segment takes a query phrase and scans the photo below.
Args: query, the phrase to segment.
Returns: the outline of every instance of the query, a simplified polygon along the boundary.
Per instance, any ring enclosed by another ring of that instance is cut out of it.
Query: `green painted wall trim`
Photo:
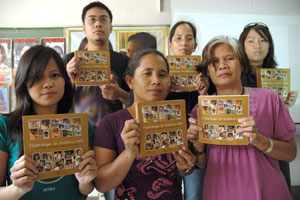
[[[0,38],[32,38],[51,37],[64,37],[64,28],[0,28]]]

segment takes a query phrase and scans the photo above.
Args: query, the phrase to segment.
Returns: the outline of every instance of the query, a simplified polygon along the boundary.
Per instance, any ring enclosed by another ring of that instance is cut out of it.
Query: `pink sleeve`
[[[272,91],[267,89],[255,88],[251,88],[250,97],[250,115],[254,116],[256,121],[258,132],[264,135],[274,139],[284,140],[288,140],[294,138],[296,134],[296,127],[287,109],[282,101],[276,93]]]

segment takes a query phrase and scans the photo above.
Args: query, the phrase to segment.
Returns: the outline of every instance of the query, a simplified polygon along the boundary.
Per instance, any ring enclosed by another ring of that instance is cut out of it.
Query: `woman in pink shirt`
[[[249,117],[239,119],[240,127],[236,133],[242,133],[249,138],[249,144],[244,146],[203,144],[198,141],[198,134],[203,130],[198,126],[197,117],[197,104],[192,111],[192,116],[189,120],[190,124],[188,131],[188,138],[193,143],[194,147],[198,153],[197,157],[196,164],[200,166],[206,165],[206,175],[204,183],[204,199],[240,199],[271,200],[292,199],[292,198],[279,167],[278,160],[282,160],[290,162],[294,160],[296,156],[297,147],[294,139],[296,132],[296,128],[284,104],[276,93],[270,90],[258,88],[247,88],[242,86],[241,79],[241,74],[249,65],[247,58],[242,46],[236,39],[223,36],[217,36],[210,40],[203,50],[202,57],[202,63],[198,68],[198,70],[208,75],[216,87],[216,95],[249,95]]]

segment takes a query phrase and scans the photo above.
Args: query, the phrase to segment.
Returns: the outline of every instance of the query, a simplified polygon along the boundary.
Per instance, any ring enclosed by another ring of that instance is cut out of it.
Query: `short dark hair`
[[[178,22],[172,26],[170,33],[169,40],[169,42],[172,42],[173,37],[175,33],[176,29],[179,25],[186,24],[190,26],[192,30],[195,42],[196,44],[197,42],[196,43],[197,32],[196,28],[191,22],[185,21],[180,21]]]
[[[169,65],[167,60],[163,54],[159,51],[155,49],[144,49],[146,50],[139,51],[134,57],[129,60],[128,66],[126,70],[125,75],[129,75],[129,76],[133,77],[136,70],[140,65],[141,58],[146,55],[150,54],[154,54],[160,56],[164,61],[166,65],[168,73],[169,71]]]
[[[132,35],[128,38],[128,42],[132,41],[133,40],[138,42],[141,49],[157,49],[157,42],[156,37],[155,37],[149,33],[145,32],[140,32],[133,35]]]
[[[262,37],[269,42],[269,47],[267,56],[264,59],[262,68],[276,68],[277,64],[274,52],[274,45],[272,37],[270,32],[267,26],[262,23],[258,23],[258,22],[256,23],[249,23],[254,25],[250,25],[252,26],[246,25],[245,27],[239,38],[239,40],[241,44],[243,47],[244,49],[244,43],[247,37],[249,32],[253,29],[254,30]]]
[[[108,7],[104,4],[98,1],[94,1],[96,2],[92,2],[85,6],[82,11],[82,16],[81,16],[83,24],[85,24],[84,19],[85,21],[86,12],[90,9],[94,7],[98,7],[103,9],[107,11],[108,12],[111,23],[112,23],[113,18],[112,13]]]

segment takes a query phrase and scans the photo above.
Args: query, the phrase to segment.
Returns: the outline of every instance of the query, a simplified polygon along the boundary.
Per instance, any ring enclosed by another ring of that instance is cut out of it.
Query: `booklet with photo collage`
[[[249,95],[222,95],[214,96],[198,96],[198,122],[203,131],[199,133],[199,141],[203,143],[225,145],[248,145],[248,138],[241,133],[237,133],[237,131],[240,127],[238,119],[249,116]]]
[[[201,56],[197,56],[195,55],[191,56],[185,55],[187,56],[167,56],[167,58],[170,68],[170,74],[173,84],[173,91],[180,90],[192,91],[196,89],[196,78],[199,73],[195,70],[195,66],[201,63]]]
[[[39,171],[37,179],[46,179],[75,173],[79,171],[78,167],[82,159],[83,154],[88,151],[88,117],[87,113],[77,113],[73,114],[61,114],[39,115],[22,116],[23,128],[24,154],[32,157],[38,164],[38,169]]]
[[[75,51],[75,56],[79,59],[80,63],[80,69],[79,73],[76,77],[75,84],[78,85],[100,85],[107,84],[111,82],[110,77],[111,72],[110,67],[110,52],[108,51],[93,51],[77,50],[79,51]]]
[[[270,89],[277,93],[284,102],[288,96],[288,94],[290,91],[290,69],[284,68],[260,68],[256,70],[257,80],[257,87]]]
[[[186,119],[185,100],[170,100],[168,101],[163,101],[143,102],[135,103],[136,117],[140,122],[141,135],[140,148],[140,156],[143,157],[156,155],[168,153],[177,151],[183,146],[188,146],[187,137],[187,124]]]

